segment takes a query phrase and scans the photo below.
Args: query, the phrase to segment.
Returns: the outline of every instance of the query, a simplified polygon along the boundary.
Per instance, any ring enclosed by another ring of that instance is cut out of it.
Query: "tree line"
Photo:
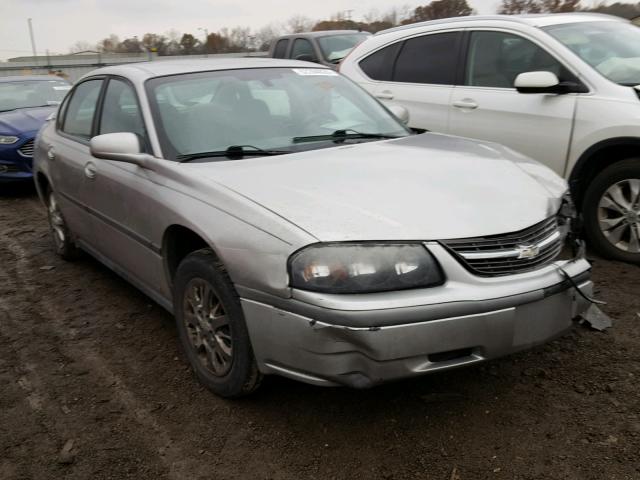
[[[392,8],[383,13],[372,11],[363,17],[361,21],[353,21],[348,14],[340,12],[325,20],[315,21],[303,16],[295,16],[283,23],[273,23],[256,30],[244,27],[226,28],[210,33],[204,29],[202,34],[186,33],[181,34],[173,29],[165,34],[147,33],[140,38],[136,36],[122,40],[115,35],[111,35],[94,45],[84,42],[78,42],[71,48],[71,52],[95,50],[105,53],[130,53],[153,52],[163,56],[216,53],[231,53],[261,51],[267,50],[273,40],[283,34],[310,31],[348,29],[366,31],[371,33],[401,25],[430,20],[471,15],[475,13],[466,0],[434,0],[428,4],[411,9],[407,7]],[[640,17],[640,3],[625,3],[617,2],[610,5],[600,4],[583,9],[579,0],[502,0],[497,13],[504,14],[543,13],[553,13],[583,11],[606,13],[627,18]]]

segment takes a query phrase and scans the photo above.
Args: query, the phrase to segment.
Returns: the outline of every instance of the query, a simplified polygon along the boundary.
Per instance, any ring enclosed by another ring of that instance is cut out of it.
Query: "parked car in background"
[[[0,78],[0,183],[18,182],[32,179],[32,162],[35,136],[47,117],[53,113],[67,92],[71,88],[68,82],[57,77],[49,76],[15,76]]]
[[[572,14],[512,16],[476,16],[427,22],[391,29],[377,34],[358,46],[341,65],[340,70],[388,105],[402,105],[410,110],[411,127],[498,142],[538,160],[569,180],[573,197],[583,214],[585,231],[592,247],[606,257],[640,264],[640,30],[626,20],[605,15],[576,13]]]
[[[284,59],[293,59],[318,63],[328,66],[335,69],[341,60],[346,57],[353,48],[371,35],[370,33],[353,30],[335,30],[331,31],[319,31],[285,35],[280,37],[272,43],[268,57]]]
[[[79,81],[61,106],[57,119],[48,122],[39,135],[35,165],[37,190],[47,207],[56,252],[69,259],[85,249],[175,314],[181,343],[201,383],[222,396],[239,396],[255,390],[263,374],[279,374],[313,384],[367,387],[385,381],[471,364],[534,346],[564,332],[587,305],[564,275],[586,294],[591,294],[590,265],[574,245],[575,219],[565,182],[546,167],[497,145],[435,134],[413,135],[398,119],[357,85],[327,67],[291,60],[229,59],[156,62],[98,69]]]

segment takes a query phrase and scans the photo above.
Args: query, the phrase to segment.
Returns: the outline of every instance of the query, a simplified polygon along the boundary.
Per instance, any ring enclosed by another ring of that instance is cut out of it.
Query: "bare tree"
[[[274,40],[281,35],[282,29],[281,25],[274,23],[272,23],[266,26],[265,26],[258,30],[255,34],[255,42],[256,48],[260,51],[265,51],[269,49],[273,41]]]
[[[552,13],[571,12],[580,10],[580,0],[502,0],[498,13],[505,14],[547,13]]]
[[[435,0],[426,5],[417,7],[414,11],[412,17],[410,17],[409,21],[406,20],[402,23],[410,23],[429,20],[454,17],[467,16],[473,14],[473,10],[469,5],[466,0]]]
[[[299,33],[311,30],[314,22],[307,17],[299,15],[295,15],[289,19],[286,23],[286,29],[291,33]]]
[[[86,51],[90,51],[94,48],[93,47],[89,42],[85,41],[76,41],[70,48],[70,53],[77,53]]]
[[[120,43],[119,39],[116,35],[112,34],[110,36],[104,39],[97,43],[96,47],[98,51],[106,53],[111,53],[116,52]]]

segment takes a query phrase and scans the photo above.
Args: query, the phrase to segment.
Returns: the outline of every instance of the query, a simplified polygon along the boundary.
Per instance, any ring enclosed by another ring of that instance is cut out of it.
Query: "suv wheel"
[[[249,394],[259,386],[262,376],[257,368],[239,299],[223,265],[218,261],[210,249],[203,249],[190,254],[181,262],[176,273],[174,292],[174,309],[180,341],[192,367],[202,384],[215,393],[224,397],[237,397]]]
[[[75,244],[70,231],[59,208],[56,196],[52,189],[48,189],[46,193],[46,201],[48,220],[56,253],[65,260],[74,260],[80,255],[80,251]]]
[[[589,186],[586,192],[583,205],[585,229],[589,241],[592,247],[602,255],[609,258],[633,263],[640,264],[640,159],[634,159],[625,160],[614,164],[605,169],[596,176]]]

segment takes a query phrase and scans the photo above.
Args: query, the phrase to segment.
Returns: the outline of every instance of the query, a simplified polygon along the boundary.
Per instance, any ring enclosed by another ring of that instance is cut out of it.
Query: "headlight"
[[[427,249],[422,244],[373,244],[337,243],[335,244],[318,244],[307,247],[292,255],[289,262],[290,285],[295,288],[328,293],[368,293],[428,287],[443,284],[444,276],[438,263]]]
[[[0,136],[0,145],[7,145],[16,143],[19,139],[18,137],[14,136]]]

